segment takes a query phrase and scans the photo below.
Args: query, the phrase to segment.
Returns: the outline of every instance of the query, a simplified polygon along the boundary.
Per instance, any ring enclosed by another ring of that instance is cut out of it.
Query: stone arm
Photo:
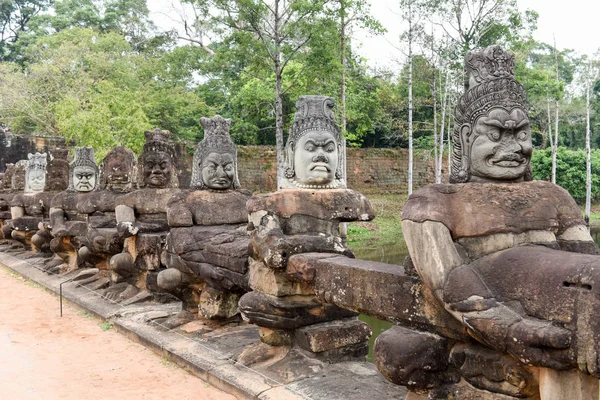
[[[66,222],[65,213],[63,209],[58,207],[51,207],[49,212],[50,218],[50,226],[52,230],[52,235],[56,237],[62,237],[68,235],[68,231],[66,226]]]
[[[193,226],[194,224],[192,213],[190,209],[184,205],[180,204],[173,205],[169,204],[167,208],[167,219],[169,227],[182,227]]]
[[[12,205],[10,208],[11,214],[11,218],[13,219],[20,218],[25,216],[25,208],[22,206]]]
[[[598,247],[593,240],[586,226],[582,224],[578,224],[567,228],[557,236],[557,241],[561,250],[585,254],[600,254]]]
[[[115,209],[115,214],[117,225],[117,230],[120,238],[124,239],[125,238],[133,236],[137,234],[139,229],[135,224],[136,221],[134,209],[126,205],[117,205]]]
[[[565,369],[575,365],[572,354],[569,350],[573,334],[569,330],[556,326],[550,321],[531,317],[501,302],[475,269],[469,266],[469,261],[465,254],[461,255],[455,244],[447,227],[439,222],[426,221],[422,223],[404,220],[402,224],[404,235],[414,264],[423,281],[435,294],[438,299],[449,312],[463,324],[470,335],[480,342],[494,349],[512,354],[524,363],[558,369]]]

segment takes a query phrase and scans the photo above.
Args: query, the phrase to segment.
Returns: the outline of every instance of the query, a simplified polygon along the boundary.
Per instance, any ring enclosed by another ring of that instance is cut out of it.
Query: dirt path
[[[67,305],[63,309],[64,315],[60,318],[57,297],[30,281],[25,280],[0,266],[0,399],[42,399],[46,400],[61,399],[69,400],[120,399],[232,400],[236,398],[224,393],[156,355],[146,348],[123,337],[98,319]]]

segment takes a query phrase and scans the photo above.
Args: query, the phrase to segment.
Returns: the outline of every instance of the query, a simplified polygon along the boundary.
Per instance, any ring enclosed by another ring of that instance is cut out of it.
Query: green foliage
[[[178,71],[173,75],[169,75],[169,66],[176,62],[171,55],[165,56],[161,53],[140,55],[123,36],[115,32],[101,34],[91,29],[72,28],[63,30],[53,35],[42,37],[27,48],[28,66],[24,71],[14,64],[6,63],[0,66],[4,76],[0,83],[0,94],[4,100],[2,104],[2,122],[8,123],[15,133],[38,133],[65,136],[80,145],[93,146],[99,159],[115,145],[124,145],[139,153],[144,143],[143,132],[157,126],[170,130],[181,139],[196,140],[203,136],[198,122],[200,117],[211,114],[211,110],[202,99],[186,87],[190,77],[185,77]]]
[[[586,155],[584,150],[570,150],[564,147],[558,147],[557,156],[556,174],[557,184],[567,190],[576,201],[581,204],[585,202],[586,192]],[[532,158],[533,175],[535,180],[544,180],[549,181],[551,177],[552,157],[551,149],[534,151]],[[592,202],[597,202],[600,198],[600,150],[592,150],[591,156],[592,178]]]
[[[113,324],[108,322],[105,322],[100,324],[100,327],[102,331],[107,331],[113,328]]]

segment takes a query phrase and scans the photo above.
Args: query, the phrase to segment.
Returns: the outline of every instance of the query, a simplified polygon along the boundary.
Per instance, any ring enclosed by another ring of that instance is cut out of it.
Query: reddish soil
[[[62,319],[60,315],[58,298],[37,285],[0,267],[0,372],[0,399],[63,399],[67,400],[120,399],[172,399],[231,400],[236,398],[224,393],[156,355],[151,351],[110,329],[99,320],[69,305],[64,306]]]

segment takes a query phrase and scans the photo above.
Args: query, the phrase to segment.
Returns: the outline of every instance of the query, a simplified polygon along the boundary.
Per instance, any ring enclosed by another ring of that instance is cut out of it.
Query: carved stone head
[[[98,181],[99,169],[94,158],[94,149],[91,147],[75,147],[75,156],[70,166],[70,172],[69,191],[85,192],[89,192],[95,189]]]
[[[155,130],[145,132],[146,142],[138,161],[138,166],[141,175],[140,180],[142,186],[149,188],[174,188],[178,187],[178,182],[176,170],[174,149],[168,139],[170,132],[156,128]]]
[[[282,188],[308,188],[321,189],[345,187],[344,155],[345,141],[339,127],[335,121],[333,110],[335,103],[332,98],[324,96],[301,96],[296,103],[297,110],[290,131],[286,147],[285,177],[282,181]]]
[[[477,182],[518,182],[532,179],[530,161],[532,150],[530,124],[527,114],[526,96],[524,89],[514,78],[514,55],[497,46],[491,46],[481,51],[468,53],[465,61],[466,81],[466,88],[455,109],[455,127],[453,137],[453,150],[450,183]]]
[[[28,153],[28,163],[26,169],[26,179],[25,192],[28,193],[40,192],[44,190],[46,177],[47,155],[46,153],[41,153],[37,152],[34,154]]]
[[[218,115],[211,118],[201,118],[201,123],[204,129],[204,138],[197,146],[194,154],[192,174],[190,187],[203,190],[221,190],[236,189],[240,188],[237,171],[237,150],[235,144],[230,140],[229,128],[231,123],[231,119],[226,119]]]
[[[122,146],[119,146],[114,148],[106,155],[101,164],[100,183],[100,189],[105,190],[112,190],[122,192],[126,192],[131,190],[136,172],[136,162],[135,157],[132,151]]]
[[[15,164],[13,174],[11,180],[11,186],[14,191],[24,191],[26,184],[26,173],[28,162],[28,160],[20,160]]]
[[[46,170],[46,180],[45,191],[62,191],[67,190],[69,183],[70,168],[68,158],[69,150],[65,148],[56,148],[50,152],[50,157]]]

